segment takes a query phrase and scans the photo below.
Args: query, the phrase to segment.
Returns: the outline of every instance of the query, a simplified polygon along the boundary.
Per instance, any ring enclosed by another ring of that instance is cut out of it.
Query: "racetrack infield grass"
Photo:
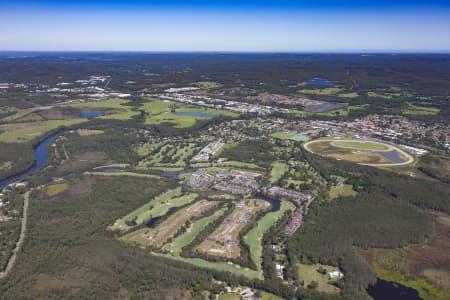
[[[304,144],[304,148],[309,151],[320,155],[332,157],[338,160],[348,160],[357,163],[383,167],[406,165],[414,162],[414,157],[402,150],[392,145],[374,141],[341,140],[335,139],[318,139]],[[381,154],[381,152],[388,152],[390,151],[396,151],[397,153],[404,161],[396,163]]]
[[[337,141],[330,143],[334,146],[342,148],[347,148],[363,150],[389,150],[389,147],[383,144],[375,142],[367,141]]]
[[[283,140],[291,140],[301,142],[305,142],[310,140],[310,139],[307,135],[303,134],[292,133],[284,132],[276,132],[271,134],[272,137]]]

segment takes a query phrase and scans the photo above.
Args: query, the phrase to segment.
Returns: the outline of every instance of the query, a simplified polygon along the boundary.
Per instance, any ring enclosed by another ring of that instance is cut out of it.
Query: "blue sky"
[[[167,0],[147,1],[143,0],[127,1],[112,0],[42,1],[0,0],[0,50],[61,50],[76,51],[80,50],[145,51],[247,51],[326,52],[391,51],[450,52],[450,1],[412,1],[324,0],[234,1],[213,1],[197,0],[173,1]]]

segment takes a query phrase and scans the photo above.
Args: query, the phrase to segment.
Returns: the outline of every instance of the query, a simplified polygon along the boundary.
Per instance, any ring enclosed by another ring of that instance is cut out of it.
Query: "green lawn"
[[[272,184],[278,182],[282,177],[288,169],[288,165],[286,163],[278,161],[272,163],[272,168],[270,174],[270,183]]]
[[[133,220],[137,216],[136,222],[138,225],[143,223],[152,217],[156,216],[154,210],[159,210],[159,215],[163,215],[162,211],[166,210],[166,212],[169,208],[167,204],[170,199],[175,199],[181,195],[181,186],[167,191],[152,199],[144,205],[131,212],[122,218],[116,221],[109,229],[115,230],[119,230],[124,231],[132,228],[124,222]],[[166,205],[162,205],[162,203]]]
[[[317,290],[322,292],[326,292],[330,293],[335,292],[335,286],[329,283],[329,277],[328,273],[334,270],[336,267],[326,265],[316,264],[311,265],[301,264],[296,264],[297,269],[299,278],[300,281],[304,281],[304,285],[305,287],[313,281],[316,281],[318,284]],[[322,274],[317,271],[321,267],[326,269],[326,273]]]
[[[366,108],[369,106],[366,104],[363,105],[355,105],[349,106],[339,109],[327,111],[326,112],[314,113],[316,115],[324,116],[328,116],[332,117],[338,115],[343,116],[347,116],[351,110],[361,110]]]
[[[69,184],[64,182],[65,183],[52,184],[47,186],[47,195],[52,196],[53,196],[60,193],[65,191],[69,188]]]
[[[335,141],[331,143],[333,146],[345,148],[349,148],[363,150],[389,150],[389,147],[381,143],[368,141]]]
[[[209,224],[221,216],[226,210],[226,208],[223,208],[215,212],[212,216],[203,218],[193,223],[189,229],[184,233],[175,238],[170,244],[166,244],[162,249],[168,251],[173,255],[178,257],[181,252],[182,248],[187,245],[194,241],[195,237]]]
[[[357,192],[353,190],[353,186],[352,185],[344,184],[342,187],[334,186],[331,187],[329,193],[330,199],[333,200],[340,196],[344,197],[349,196],[354,196],[358,193]]]
[[[217,116],[221,115],[224,116],[236,117],[239,115],[232,112],[202,107],[167,101],[154,100],[145,103],[140,107],[148,114],[144,124],[151,125],[156,125],[165,123],[169,123],[178,128],[188,128],[194,126],[198,120],[205,119],[210,119],[211,117],[180,115],[176,114],[176,112],[202,112]],[[172,111],[175,107],[175,112]]]
[[[240,295],[236,293],[226,293],[221,295],[220,295],[218,299],[219,300],[240,300]]]
[[[319,95],[335,95],[343,90],[341,89],[343,88],[332,87],[328,87],[330,88],[312,89],[306,89],[299,91],[304,94]]]
[[[290,133],[282,132],[276,132],[271,134],[272,137],[284,140],[288,139],[290,140],[302,142],[307,141],[311,140],[310,139],[309,137],[303,134]]]
[[[0,125],[0,142],[17,143],[22,142],[26,142],[38,138],[42,136],[48,132],[64,126],[69,126],[89,121],[86,119],[69,119],[67,120],[53,120],[43,121],[24,123],[20,123],[8,124]]]
[[[410,115],[437,115],[440,111],[440,109],[432,107],[422,106],[408,105],[408,106],[403,109],[402,108],[402,113]]]
[[[269,230],[284,214],[288,210],[293,210],[295,209],[294,205],[290,202],[282,200],[280,208],[278,211],[268,213],[260,219],[258,220],[257,225],[248,232],[244,237],[244,241],[249,247],[251,257],[253,261],[256,265],[259,271],[261,268],[262,244],[261,238],[262,239],[263,234]]]
[[[156,175],[150,174],[144,174],[140,173],[128,172],[116,171],[118,172],[85,172],[86,175],[105,176],[127,176],[134,177],[145,178],[160,179],[160,177]]]
[[[351,93],[342,93],[337,95],[338,97],[351,99],[356,98],[359,96],[358,93],[354,92],[349,92]]]
[[[152,253],[155,255],[173,259],[185,262],[199,267],[221,271],[227,271],[232,273],[238,276],[244,276],[250,279],[262,279],[262,273],[259,271],[255,271],[248,268],[244,268],[238,265],[230,263],[220,262],[213,262],[207,261],[203,259],[197,258],[188,258],[173,256],[168,254]]]
[[[222,87],[222,84],[218,83],[219,82],[206,81],[202,81],[200,82],[196,82],[195,85],[196,85],[200,88],[205,89],[213,89]]]
[[[0,171],[4,171],[9,169],[13,166],[13,162],[11,161],[7,161],[5,162],[1,165],[0,166]]]
[[[139,114],[139,112],[135,110],[131,107],[126,105],[131,101],[120,99],[108,99],[110,100],[96,101],[87,102],[72,104],[69,106],[73,107],[86,108],[105,109],[107,108],[117,110],[102,116],[96,118],[98,119],[108,119],[123,120],[127,120]]]
[[[283,299],[277,296],[267,292],[261,291],[261,299],[264,300],[281,300]]]

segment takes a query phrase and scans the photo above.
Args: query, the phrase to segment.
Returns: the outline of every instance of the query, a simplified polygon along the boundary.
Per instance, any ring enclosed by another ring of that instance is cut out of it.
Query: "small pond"
[[[103,167],[95,168],[95,171],[102,172],[116,172],[123,171],[124,169],[123,167],[113,166],[107,166]]]
[[[93,118],[104,115],[106,113],[102,111],[93,111],[91,112],[83,112],[78,115],[78,118]]]
[[[155,227],[160,220],[164,217],[169,216],[174,213],[180,208],[178,207],[172,207],[170,208],[169,208],[166,214],[161,216],[155,217],[149,220],[146,225],[147,225],[147,227],[151,228]]]
[[[395,150],[390,150],[392,151],[372,151],[375,153],[382,156],[387,159],[394,163],[402,163],[406,161],[405,159],[401,157],[399,152]]]
[[[334,84],[326,79],[314,78],[314,79],[306,81],[303,83],[306,85],[321,86],[330,87],[334,86]]]
[[[386,281],[381,279],[377,279],[376,285],[370,286],[367,290],[368,294],[375,300],[423,300],[415,289],[408,287],[402,285],[394,282]]]
[[[321,105],[319,105],[314,107],[313,112],[318,113],[325,112],[342,108],[346,106],[347,106],[347,104],[341,103],[325,103]]]

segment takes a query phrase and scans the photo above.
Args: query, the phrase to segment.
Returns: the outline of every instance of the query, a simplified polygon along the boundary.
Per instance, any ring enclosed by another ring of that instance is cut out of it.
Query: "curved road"
[[[25,239],[27,223],[28,212],[29,202],[29,198],[31,191],[29,191],[24,194],[23,215],[21,227],[21,230],[19,238],[13,251],[13,255],[10,258],[6,267],[4,271],[0,272],[0,279],[5,278],[14,266],[17,259],[17,254],[19,251]]]

